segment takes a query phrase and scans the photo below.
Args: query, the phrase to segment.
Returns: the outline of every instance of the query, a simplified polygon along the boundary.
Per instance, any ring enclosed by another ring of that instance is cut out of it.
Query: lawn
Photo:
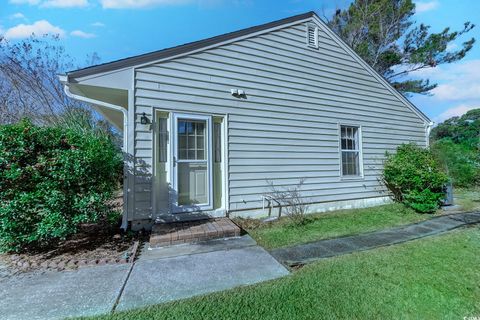
[[[324,260],[307,266],[282,279],[171,303],[98,318],[106,320],[135,319],[350,319],[390,319],[394,318],[415,319],[462,319],[466,316],[480,316],[480,273],[477,268],[480,263],[480,228],[473,228],[457,230],[440,236],[422,239],[403,244]]]
[[[460,188],[454,190],[454,202],[460,206],[462,211],[480,211],[480,188],[476,188],[464,189]]]
[[[400,204],[390,204],[371,208],[343,210],[327,213],[315,214],[309,217],[309,222],[300,226],[292,224],[288,218],[283,218],[278,221],[267,223],[262,223],[258,220],[244,219],[240,219],[236,220],[260,245],[268,249],[294,245],[323,239],[356,234],[422,221],[435,216],[430,214],[419,214],[408,208]]]

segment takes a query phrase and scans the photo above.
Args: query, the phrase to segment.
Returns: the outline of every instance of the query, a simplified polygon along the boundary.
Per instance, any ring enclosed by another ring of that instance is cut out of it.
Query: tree
[[[434,127],[431,133],[431,138],[432,142],[447,138],[458,144],[464,144],[469,146],[473,149],[477,147],[480,151],[480,109],[471,109],[463,115],[459,117],[458,116],[450,118],[439,124],[438,126]]]
[[[448,119],[434,128],[431,133],[431,148],[438,161],[453,181],[454,185],[462,187],[478,186],[480,183],[480,109],[474,109],[469,111],[460,117],[456,116]]]
[[[74,61],[65,51],[58,36],[48,36],[38,37],[34,35],[28,38],[17,42],[11,42],[0,37],[0,124],[9,124],[17,122],[23,118],[28,118],[35,123],[39,124],[60,126],[74,129],[80,132],[92,132],[97,135],[105,134],[113,138],[118,143],[118,135],[107,122],[103,120],[85,104],[67,97],[58,78],[59,73],[76,68]],[[86,66],[98,63],[99,59],[98,54],[94,53],[86,57]]]
[[[58,73],[73,68],[73,61],[65,52],[64,48],[59,43],[59,38],[55,36],[51,37],[40,37],[31,36],[30,38],[16,42],[10,42],[4,39],[0,39],[0,94],[2,98],[0,107],[2,111],[0,123],[10,123],[15,122],[24,117],[28,117],[37,122],[53,122],[58,120],[58,116],[68,108],[79,107],[79,103],[70,99],[64,94],[62,85],[58,79]]]
[[[472,29],[475,25],[466,21],[460,31],[450,31],[449,27],[438,33],[429,33],[430,26],[423,24],[417,25],[412,19],[415,12],[415,4],[410,0],[355,0],[346,10],[339,9],[328,22],[329,26],[368,63],[403,94],[416,93],[426,94],[437,86],[426,79],[417,80],[404,78],[413,71],[428,68],[432,68],[445,63],[450,63],[460,60],[472,49],[475,39],[473,38],[464,42],[459,50],[447,50],[447,46]]]

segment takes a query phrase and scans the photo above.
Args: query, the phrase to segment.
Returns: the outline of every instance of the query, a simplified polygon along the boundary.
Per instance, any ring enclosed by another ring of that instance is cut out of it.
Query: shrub
[[[280,210],[284,209],[286,215],[291,221],[295,225],[305,225],[308,221],[307,217],[308,207],[308,200],[302,196],[301,189],[305,183],[305,179],[303,178],[299,180],[298,184],[292,186],[284,187],[279,188],[274,185],[273,181],[267,181],[270,188],[270,192],[265,194],[272,199],[280,206]]]
[[[16,124],[0,126],[0,251],[19,251],[26,248],[44,246],[53,240],[62,239],[76,232],[78,224],[95,222],[109,214],[109,207],[106,203],[112,196],[114,190],[118,188],[122,167],[122,157],[109,138],[87,133],[79,133],[70,129],[54,127],[36,127],[27,119]]]
[[[396,154],[391,154],[387,153],[384,167],[383,180],[388,189],[391,191],[395,201],[403,203],[418,212],[434,212],[439,206],[444,196],[444,184],[448,181],[448,177],[441,171],[438,164],[432,154],[430,150],[422,148],[414,144],[403,144],[397,148]]]
[[[450,138],[444,138],[433,143],[431,147],[433,154],[444,170],[451,178],[454,185],[458,187],[472,187],[480,184],[480,151],[475,148],[471,148],[469,144],[460,144],[454,143]]]

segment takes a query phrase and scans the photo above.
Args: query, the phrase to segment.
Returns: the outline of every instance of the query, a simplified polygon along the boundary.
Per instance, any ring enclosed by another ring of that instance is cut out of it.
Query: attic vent
[[[306,34],[307,40],[306,38],[308,46],[315,48],[318,48],[318,28],[316,25],[312,24],[307,24],[307,36]]]

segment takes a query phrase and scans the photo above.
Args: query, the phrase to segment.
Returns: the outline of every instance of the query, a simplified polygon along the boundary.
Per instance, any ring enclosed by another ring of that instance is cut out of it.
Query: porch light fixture
[[[150,121],[148,117],[146,116],[145,112],[144,112],[141,117],[140,121],[142,125],[146,125],[150,123]]]
[[[230,91],[231,95],[237,98],[246,98],[246,94],[244,90],[238,89],[231,89]]]

